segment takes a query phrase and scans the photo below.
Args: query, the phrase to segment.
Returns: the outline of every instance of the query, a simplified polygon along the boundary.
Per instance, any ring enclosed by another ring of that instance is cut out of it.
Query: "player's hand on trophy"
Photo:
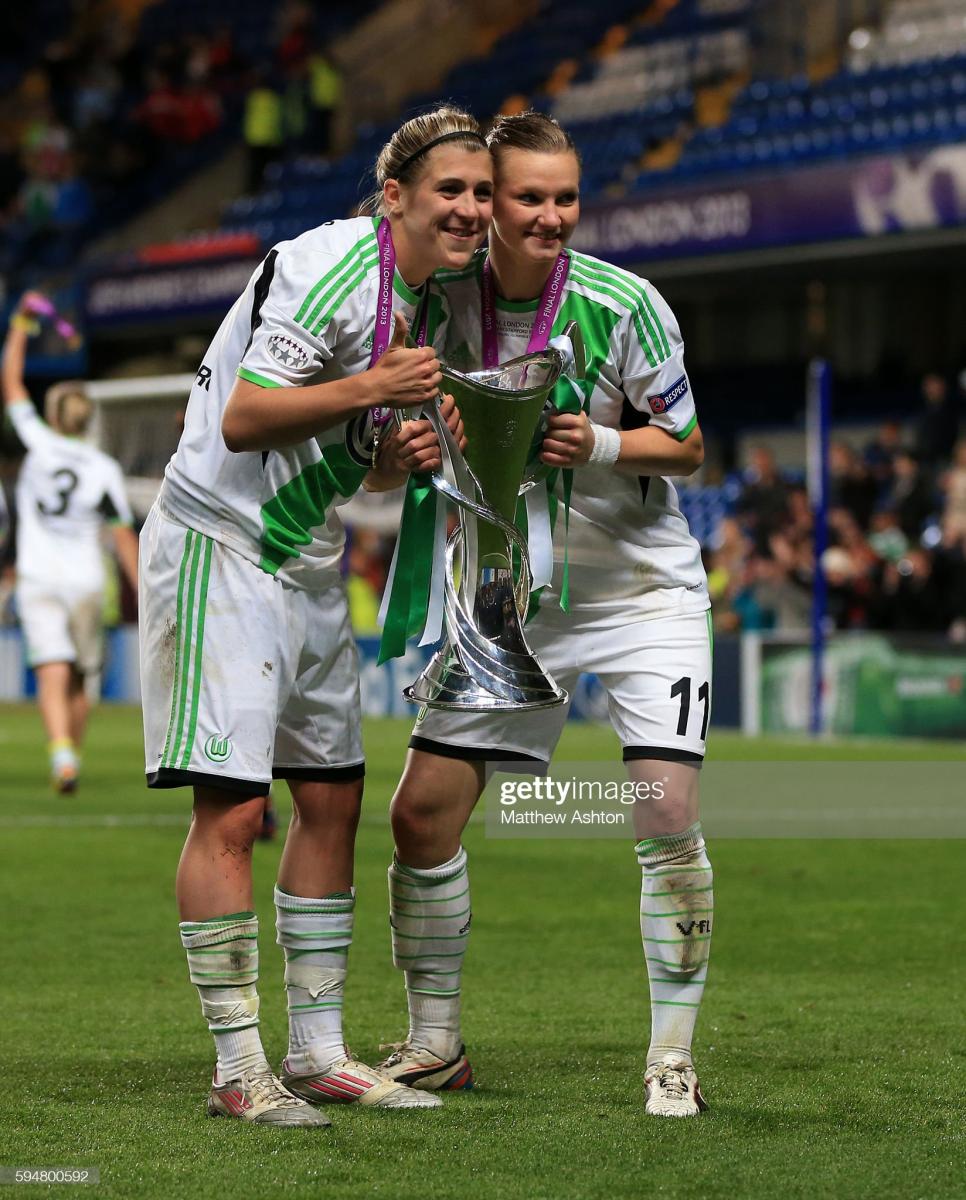
[[[454,397],[450,394],[444,394],[440,403],[439,412],[456,441],[461,452],[466,448],[467,440],[464,434],[464,427],[462,418],[456,405]]]
[[[439,362],[432,347],[413,348],[407,347],[408,326],[402,314],[397,311],[394,315],[394,332],[386,351],[370,371],[373,388],[372,405],[404,408],[422,404],[435,397],[442,377]]]
[[[394,432],[386,450],[387,455],[391,455],[394,467],[408,472],[436,470],[442,465],[437,436],[429,420],[405,421],[400,430]],[[438,410],[462,451],[466,444],[462,420],[452,395],[444,395]]]
[[[540,460],[547,465],[555,467],[572,467],[587,463],[594,446],[594,433],[586,413],[582,412],[576,413],[554,413],[548,419],[546,432],[542,444]]]

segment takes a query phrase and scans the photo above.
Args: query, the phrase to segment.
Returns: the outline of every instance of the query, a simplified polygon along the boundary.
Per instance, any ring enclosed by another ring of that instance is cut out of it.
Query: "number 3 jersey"
[[[622,602],[622,608],[647,616],[706,611],[710,603],[699,548],[680,509],[676,490],[669,478],[626,475],[610,466],[582,465],[574,469],[569,538],[571,600],[575,603]],[[696,414],[683,358],[683,342],[672,311],[651,283],[596,258],[568,250],[569,270],[551,334],[556,337],[570,321],[576,321],[582,332],[587,359],[583,391],[589,398],[589,417],[594,423],[626,431],[653,424],[680,441],[696,426]],[[480,280],[483,257],[479,254],[464,271],[436,273],[446,290],[449,317],[442,360],[457,370],[479,369],[482,359]],[[496,297],[495,309],[500,362],[525,354],[538,302],[512,302]],[[560,584],[560,564],[564,555],[563,510],[558,510],[554,536],[554,576],[549,601]]]
[[[273,403],[285,405],[289,388],[330,382],[368,369],[375,327],[379,269],[376,226],[371,218],[329,222],[271,250],[221,324],[203,360],[189,397],[183,436],[166,472],[158,504],[174,519],[240,553],[267,572],[295,586],[315,589],[337,580],[345,533],[336,509],[357,490],[371,463],[372,427],[368,411],[291,448],[231,453],[224,444],[221,423],[228,396],[238,377],[267,389]],[[393,309],[403,313],[411,328],[420,298],[395,273]],[[434,287],[427,300],[427,344],[432,341],[442,313],[442,295]]]
[[[18,479],[16,493],[18,522],[16,570],[19,581],[37,584],[60,591],[93,592],[101,589],[105,578],[100,533],[106,521],[132,522],[120,465],[98,449],[78,439],[57,434],[40,417],[29,400],[23,399],[11,405],[8,410],[15,429],[27,452]]]

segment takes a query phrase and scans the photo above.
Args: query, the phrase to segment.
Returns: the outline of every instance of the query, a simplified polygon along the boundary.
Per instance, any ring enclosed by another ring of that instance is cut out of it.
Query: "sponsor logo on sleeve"
[[[689,390],[688,378],[683,374],[678,380],[662,393],[648,397],[648,403],[653,413],[660,414],[668,412]]]
[[[285,335],[275,334],[268,339],[268,349],[272,356],[285,367],[291,369],[302,369],[309,363],[309,351],[299,342]]]

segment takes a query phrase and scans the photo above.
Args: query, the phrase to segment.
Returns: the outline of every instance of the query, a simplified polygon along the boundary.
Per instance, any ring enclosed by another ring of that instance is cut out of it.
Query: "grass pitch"
[[[479,823],[468,830],[475,921],[464,981],[465,1030],[478,1080],[477,1091],[446,1096],[443,1110],[426,1113],[332,1109],[332,1130],[283,1131],[205,1119],[202,1109],[213,1055],[177,936],[172,878],[188,815],[188,793],[149,794],[142,785],[139,717],[132,709],[102,709],[94,719],[79,796],[59,799],[47,791],[40,723],[30,708],[0,707],[0,830],[4,847],[0,1042],[5,1092],[0,1111],[0,1166],[95,1166],[103,1197],[399,1197],[577,1200],[600,1197],[894,1197],[908,1200],[966,1196],[963,1180],[963,843],[954,841],[717,841],[713,846],[717,930],[694,1054],[712,1112],[692,1122],[644,1118],[640,1086],[649,1010],[638,928],[639,872],[628,841],[490,840]],[[367,808],[359,839],[357,920],[346,1006],[348,1037],[360,1058],[376,1059],[379,1044],[405,1033],[403,982],[390,965],[385,874],[391,848],[385,812],[403,755],[408,726],[386,720],[368,724]],[[272,1062],[285,1051],[284,995],[270,900],[280,842],[255,849],[256,895],[262,922],[262,1032]],[[715,735],[711,752],[719,758],[964,758],[961,746],[812,747]],[[609,731],[570,727],[559,755],[571,761],[611,758],[615,744]]]

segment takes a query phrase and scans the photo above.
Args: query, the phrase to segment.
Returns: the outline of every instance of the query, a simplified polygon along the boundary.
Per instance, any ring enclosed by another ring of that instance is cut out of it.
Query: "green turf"
[[[952,1197],[963,1195],[963,844],[951,841],[720,841],[714,845],[716,929],[710,980],[694,1049],[712,1112],[698,1121],[660,1121],[642,1115],[641,1072],[648,1016],[637,916],[639,873],[626,841],[493,841],[475,823],[468,832],[475,920],[464,988],[465,1030],[479,1080],[476,1092],[449,1096],[440,1112],[334,1111],[331,1131],[278,1131],[203,1117],[211,1050],[177,936],[172,880],[188,806],[184,793],[147,794],[140,782],[139,718],[131,709],[101,710],[93,724],[82,790],[75,799],[53,798],[46,788],[39,724],[27,708],[0,707],[0,826],[4,847],[0,1016],[4,1095],[0,1110],[0,1165],[98,1167],[103,1197],[402,1197],[462,1198],[744,1197]],[[350,1044],[363,1059],[404,1033],[402,983],[389,964],[385,875],[391,845],[384,815],[408,734],[404,724],[370,722],[367,809],[359,840],[357,921],[346,1007]],[[278,843],[256,847],[257,902],[262,916],[263,1034],[273,1061],[284,1050],[284,996],[270,913]],[[718,757],[883,758],[882,745],[812,747],[718,735],[711,746]],[[560,754],[572,761],[610,757],[615,744],[609,731],[569,728]],[[961,746],[887,745],[884,754],[916,760],[964,756]]]

